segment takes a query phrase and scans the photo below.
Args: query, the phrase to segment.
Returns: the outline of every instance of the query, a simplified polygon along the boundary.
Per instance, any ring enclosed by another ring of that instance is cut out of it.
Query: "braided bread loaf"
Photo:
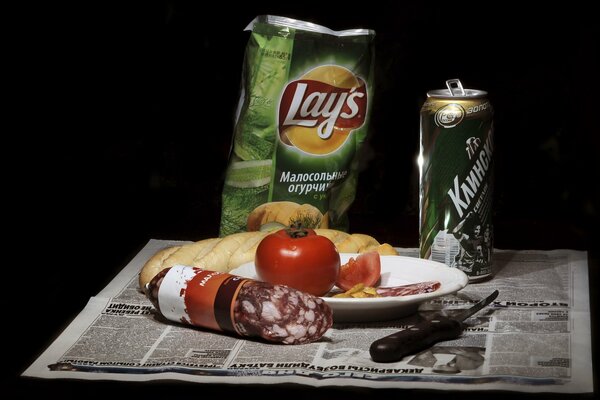
[[[184,245],[171,247],[160,250],[148,260],[142,268],[139,275],[140,290],[157,274],[164,269],[177,264],[199,267],[222,272],[227,272],[245,263],[254,261],[255,254],[259,243],[270,232],[249,232],[237,233],[221,238],[211,238]],[[370,251],[376,251],[383,255],[398,255],[397,251],[387,243],[381,244],[371,236],[363,234],[350,234],[340,231],[329,229],[315,229],[316,233],[326,237],[333,242],[340,253],[360,253]]]

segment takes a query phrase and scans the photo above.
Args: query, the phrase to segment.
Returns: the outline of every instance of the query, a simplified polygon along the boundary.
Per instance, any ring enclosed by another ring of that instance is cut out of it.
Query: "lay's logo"
[[[367,110],[367,90],[365,82],[346,68],[334,65],[326,65],[317,67],[309,71],[297,80],[288,83],[283,92],[279,106],[279,134],[282,142],[311,154],[327,154],[333,152],[343,145],[352,131],[363,126]]]

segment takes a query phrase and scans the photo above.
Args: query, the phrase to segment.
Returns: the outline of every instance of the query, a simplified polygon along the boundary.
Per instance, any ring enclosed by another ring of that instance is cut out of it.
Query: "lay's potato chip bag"
[[[273,16],[258,16],[245,29],[251,31],[244,62],[241,93],[234,133],[234,139],[222,197],[221,236],[248,230],[272,230],[298,222],[308,227],[319,227],[346,230],[348,225],[346,212],[354,200],[357,182],[358,150],[366,138],[373,93],[372,88],[374,66],[373,31],[365,29],[334,31],[322,26],[288,18]]]

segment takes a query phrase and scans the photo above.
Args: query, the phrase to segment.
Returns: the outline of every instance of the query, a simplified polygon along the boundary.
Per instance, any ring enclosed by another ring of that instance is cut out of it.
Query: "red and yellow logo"
[[[307,153],[320,155],[331,153],[343,145],[352,131],[363,126],[367,110],[367,90],[365,82],[346,68],[334,65],[326,65],[317,67],[309,71],[297,80],[288,83],[283,92],[279,106],[279,121],[278,125],[281,141],[287,145],[295,147]]]

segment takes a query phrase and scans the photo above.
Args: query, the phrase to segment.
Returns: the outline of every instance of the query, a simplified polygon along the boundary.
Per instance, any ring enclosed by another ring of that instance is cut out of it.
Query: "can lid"
[[[468,89],[464,89],[459,79],[450,79],[446,81],[447,89],[432,90],[426,93],[428,97],[432,97],[448,99],[475,98],[483,97],[487,96],[487,92],[482,90]]]

